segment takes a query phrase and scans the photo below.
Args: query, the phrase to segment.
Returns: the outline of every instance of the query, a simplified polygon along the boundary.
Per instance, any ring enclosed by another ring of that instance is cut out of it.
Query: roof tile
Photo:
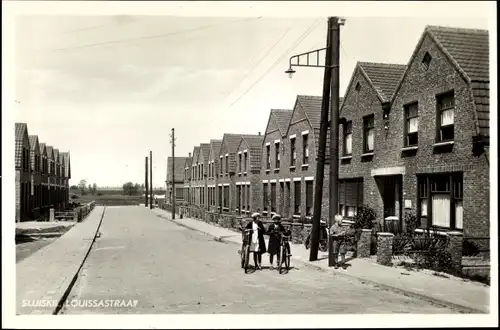
[[[190,158],[188,157],[175,157],[174,167],[175,175],[175,181],[178,182],[183,182],[184,180],[184,173],[186,160]],[[167,181],[171,182],[172,180],[172,170],[173,158],[168,156],[167,161]]]
[[[383,102],[387,102],[390,101],[401,78],[406,68],[406,65],[396,64],[383,63],[363,62],[359,62],[358,64],[368,77],[381,97]]]

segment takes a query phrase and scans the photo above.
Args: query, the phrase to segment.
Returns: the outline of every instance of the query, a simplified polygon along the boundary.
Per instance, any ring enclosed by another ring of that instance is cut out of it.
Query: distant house
[[[15,172],[16,200],[16,222],[26,221],[29,220],[30,212],[31,176],[30,178],[30,144],[27,125],[26,123],[15,123]]]
[[[262,145],[264,137],[260,133],[257,135],[242,135],[237,149],[236,168],[237,173],[235,177],[236,185],[236,211],[240,214],[248,214],[252,212],[256,212],[260,207],[261,193],[262,195],[261,184],[261,159]]]
[[[167,171],[166,186],[167,188],[166,193],[166,197],[167,203],[171,204],[172,202],[173,189],[175,189],[175,197],[176,201],[184,201],[184,171],[185,164],[187,157],[175,157],[175,163],[172,157],[167,157]],[[172,164],[174,167],[175,175],[172,175]],[[158,196],[155,197],[158,198]]]
[[[207,187],[208,177],[208,166],[210,150],[210,144],[205,144],[201,143],[200,146],[200,150],[198,155],[197,164],[199,176],[197,183],[199,187],[198,188],[199,198],[200,203],[199,205],[208,210],[209,206],[208,201],[208,191]]]
[[[199,164],[197,164],[200,148],[199,146],[194,146],[191,161],[191,171],[190,188],[190,192],[191,204],[199,207],[200,203],[199,197],[200,197],[199,191],[200,169]]]
[[[218,202],[218,197],[216,188],[218,181],[219,166],[220,162],[219,159],[222,140],[215,140],[211,139],[210,142],[210,147],[209,154],[207,183],[208,195],[209,209],[214,212],[217,208]]]
[[[71,171],[70,152],[64,152],[59,154],[63,156],[62,162],[64,163],[63,172],[63,181],[62,185],[63,189],[63,204],[65,209],[69,203],[69,179],[71,179]]]
[[[33,218],[37,218],[39,216],[42,205],[41,204],[41,163],[40,148],[38,139],[38,135],[29,135],[30,149],[30,164],[31,174],[30,172],[31,180],[31,189],[30,193],[31,197],[30,209],[32,213]]]
[[[41,207],[42,211],[47,209],[49,205],[48,194],[48,166],[47,151],[46,144],[44,143],[39,143],[40,148],[41,164]]]
[[[236,183],[235,179],[236,167],[236,156],[238,147],[241,141],[242,134],[227,133],[223,135],[219,157],[219,171],[217,183],[218,189],[219,202],[218,209],[224,212],[234,212],[236,209]]]
[[[191,179],[192,169],[191,171],[192,157],[190,152],[185,160],[184,164],[184,168],[183,183],[184,181],[183,189],[183,193],[184,201],[190,204],[191,202]]]

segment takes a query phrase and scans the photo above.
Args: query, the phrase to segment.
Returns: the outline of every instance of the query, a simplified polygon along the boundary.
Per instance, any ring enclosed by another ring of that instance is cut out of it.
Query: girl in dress
[[[252,213],[252,221],[247,224],[246,229],[252,229],[253,231],[250,236],[250,251],[253,252],[254,256],[255,269],[262,270],[261,263],[262,254],[266,253],[266,249],[264,237],[265,229],[263,225],[262,221],[259,220],[261,214],[257,213]]]
[[[275,222],[269,226],[268,231],[269,237],[269,241],[268,252],[270,256],[270,269],[273,270],[273,263],[274,255],[278,256],[277,257],[277,266],[279,265],[280,257],[280,238],[279,233],[286,235],[288,235],[288,232],[281,223],[281,216],[278,214],[274,214],[272,218]]]

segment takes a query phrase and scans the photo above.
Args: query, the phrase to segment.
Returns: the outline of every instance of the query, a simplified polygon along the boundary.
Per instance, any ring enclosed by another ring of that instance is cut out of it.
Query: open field
[[[71,201],[76,202],[83,204],[93,201],[95,201],[97,205],[105,205],[109,206],[118,205],[138,205],[144,202],[144,196],[127,196],[119,194],[114,195],[110,195],[106,194],[107,195],[83,195],[85,196],[77,195],[77,199],[71,199]]]

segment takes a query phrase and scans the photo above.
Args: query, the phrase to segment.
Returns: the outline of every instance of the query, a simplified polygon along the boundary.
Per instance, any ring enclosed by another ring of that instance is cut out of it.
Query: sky
[[[71,154],[72,185],[84,179],[99,186],[119,186],[128,181],[144,183],[145,157],[153,153],[153,182],[155,187],[164,187],[167,157],[171,156],[171,129],[175,128],[175,156],[187,156],[194,146],[215,139],[222,139],[224,133],[258,134],[265,131],[270,109],[292,109],[297,95],[322,95],[323,70],[318,68],[296,68],[297,72],[291,80],[285,73],[290,56],[325,47],[327,21],[326,17],[261,17],[255,16],[213,17],[155,15],[79,15],[76,10],[73,14],[35,15],[18,15],[15,21],[15,101],[12,105],[14,121],[27,123],[29,135],[38,135],[40,141]],[[347,22],[341,27],[340,78],[340,96],[344,93],[357,61],[363,61],[407,64],[426,25],[435,25],[487,29],[491,23],[486,17],[444,17],[434,13],[426,16],[384,17],[362,17],[354,14],[344,16]]]

